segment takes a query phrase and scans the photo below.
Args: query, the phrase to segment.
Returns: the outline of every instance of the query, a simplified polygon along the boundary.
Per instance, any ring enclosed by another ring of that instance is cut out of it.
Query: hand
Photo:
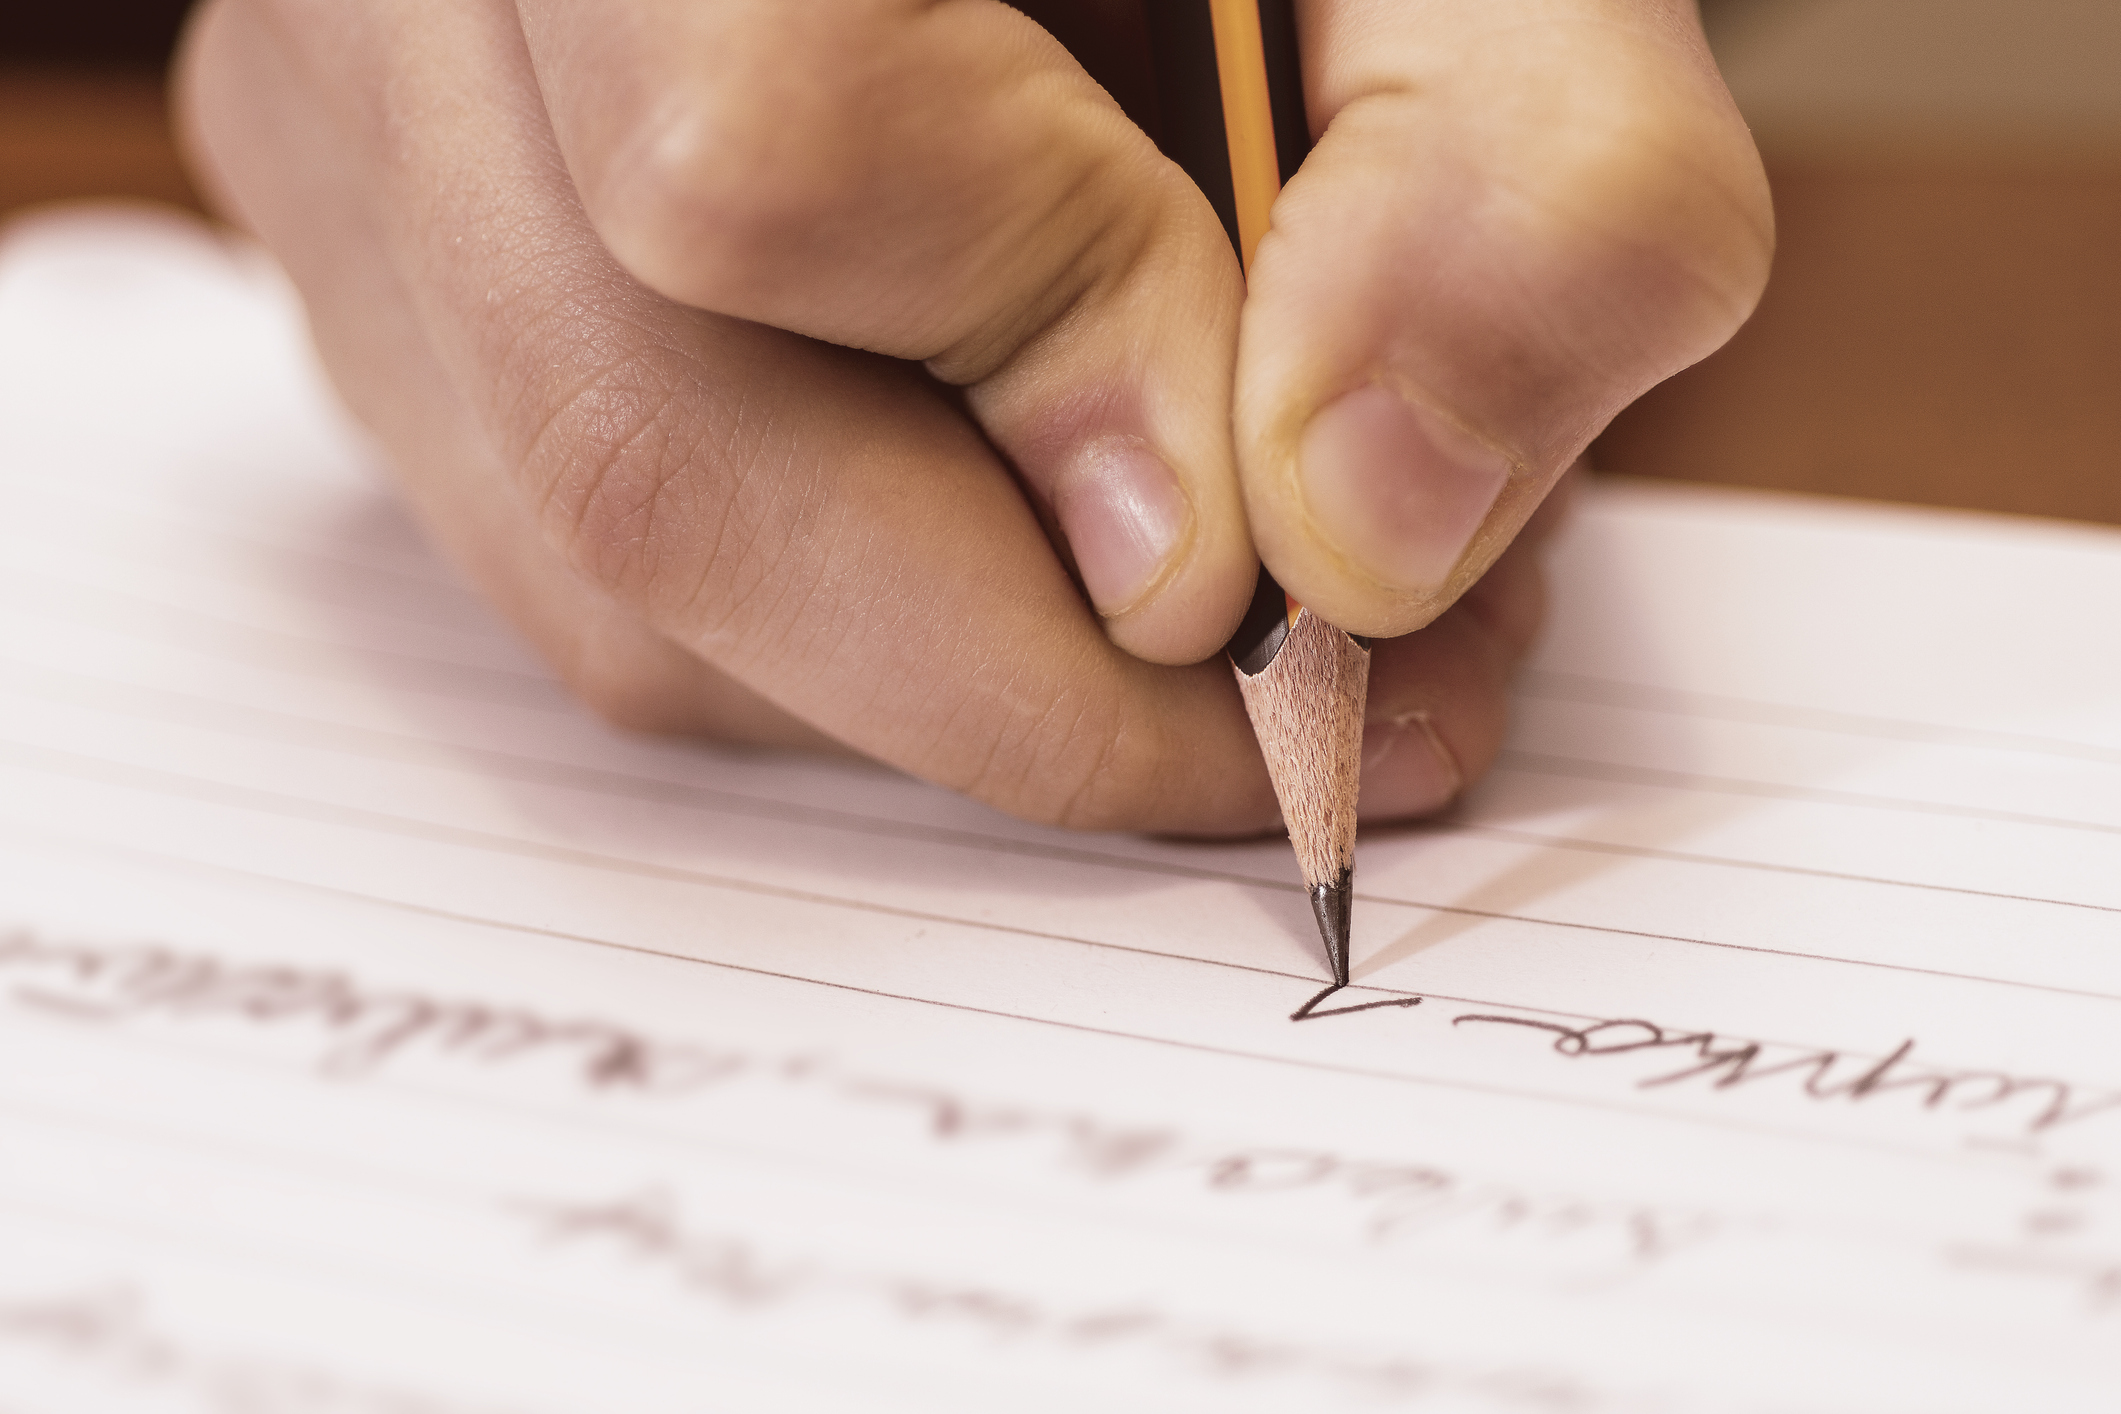
[[[1613,411],[1726,339],[1758,297],[1772,242],[1764,179],[1684,0],[1312,0],[1302,17],[1315,152],[1282,196],[1247,293],[1207,203],[1048,30],[993,0],[208,0],[181,59],[181,113],[203,181],[280,256],[307,302],[322,355],[350,405],[379,434],[430,529],[601,712],[624,725],[778,744],[841,744],[1027,816],[1080,826],[1228,832],[1272,822],[1273,800],[1220,647],[1250,599],[1255,543],[1285,587],[1347,629],[1387,636],[1373,662],[1366,816],[1418,814],[1446,803],[1498,748],[1506,677],[1540,617],[1537,562],[1511,539]],[[1140,22],[1127,0],[1049,6],[1081,51],[1125,56]]]

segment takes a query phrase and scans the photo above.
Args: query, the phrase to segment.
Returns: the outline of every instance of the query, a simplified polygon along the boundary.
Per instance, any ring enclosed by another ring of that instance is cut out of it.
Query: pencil
[[[1295,1013],[1298,1020],[1350,980],[1350,940],[1357,800],[1370,645],[1322,621],[1289,598],[1263,567],[1250,610],[1227,649],[1297,857],[1331,970],[1332,984]],[[1157,79],[1159,140],[1167,154],[1193,177],[1221,218],[1247,275],[1276,195],[1310,148],[1291,0],[1148,0],[1147,13]]]

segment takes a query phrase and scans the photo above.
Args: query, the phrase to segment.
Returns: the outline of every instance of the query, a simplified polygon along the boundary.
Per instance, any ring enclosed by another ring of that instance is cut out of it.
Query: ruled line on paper
[[[45,579],[69,592],[66,605],[37,604],[38,616],[160,646],[176,641],[187,651],[225,662],[326,681],[375,683],[377,668],[420,676],[416,690],[473,701],[578,716],[580,710],[560,683],[541,675],[344,643],[246,624],[164,604],[142,596]],[[28,577],[23,571],[0,565],[0,582]]]
[[[563,686],[551,678],[429,656],[406,654],[239,624],[114,590],[95,590],[96,594],[129,601],[126,614],[92,614],[72,605],[63,610],[39,605],[37,613],[132,638],[165,642],[172,626],[189,633],[186,650],[254,667],[331,680],[373,680],[356,664],[323,667],[307,655],[332,651],[377,664],[458,680],[447,685],[422,681],[418,690],[575,716],[581,712]],[[2121,836],[2121,824],[1722,776],[1605,761],[1506,747],[1497,757],[1492,770],[1627,784],[1678,791],[1786,800],[1838,807],[1978,820]],[[0,567],[0,578],[24,572]]]
[[[888,838],[912,837],[982,852],[1065,861],[1161,876],[1226,882],[1281,892],[1302,892],[1300,883],[1232,871],[876,816],[427,737],[359,726],[0,658],[0,688],[133,718],[229,734],[275,733],[286,744],[467,774],[487,775],[722,814],[742,814]],[[1554,848],[1696,865],[1729,868],[2107,913],[2121,913],[2118,906],[1612,842],[1446,818],[1397,827],[1426,834],[1473,836]],[[1425,901],[1358,890],[1357,899],[1430,909]],[[165,704],[160,711],[146,708],[148,700]]]
[[[67,512],[134,521],[140,525],[123,541],[68,543],[63,574],[12,563],[11,572],[66,587],[127,594],[140,588],[143,564],[222,593],[256,599],[263,591],[297,604],[406,625],[464,640],[492,643],[510,636],[490,609],[469,589],[435,575],[421,575],[219,529],[204,530],[146,512],[65,498],[72,502]],[[187,538],[184,553],[170,553],[163,542],[180,535]],[[229,573],[229,561],[241,561],[251,574],[245,579]]]
[[[158,615],[205,633],[251,638],[253,651],[231,653],[199,638],[186,646],[196,651],[287,672],[314,675],[315,665],[257,658],[256,649],[294,648],[299,652],[337,651],[375,662],[464,675],[471,681],[542,689],[534,698],[493,697],[481,690],[471,700],[502,700],[514,705],[577,712],[563,685],[549,677],[432,656],[397,653],[335,639],[310,637],[242,624],[171,606],[122,590],[90,586],[13,567],[0,567],[0,576],[40,577],[60,586],[124,601],[126,614],[95,616],[39,605],[32,611],[131,637],[149,637],[139,623]],[[1936,801],[1834,790],[1507,748],[1497,758],[1496,769],[1640,785],[1682,791],[1787,799],[1832,806],[1987,820],[2035,827],[2121,834],[2121,824]],[[2121,752],[2075,743],[1936,727],[1806,707],[1782,707],[1673,691],[1674,697],[1693,697],[1850,722],[1846,727],[1816,726],[1802,722],[1764,722],[1857,736],[1880,736],[1888,728],[1905,728],[1909,740],[1933,740],[1949,744],[1984,745],[1989,737],[2011,744],[1999,748],[2121,763]],[[1526,669],[1525,696],[1557,696],[1539,689],[1541,682],[1578,679],[1653,693],[1665,690],[1611,680]],[[1654,711],[1671,709],[1601,701],[1599,705]],[[1714,720],[1712,711],[1692,715]],[[2071,906],[2067,900],[2038,900]]]
[[[433,906],[364,891],[256,871],[225,863],[196,859],[103,840],[28,833],[0,822],[0,834],[12,834],[28,847],[56,849],[109,858],[345,900],[440,920],[682,961],[706,963],[695,956]],[[1286,980],[1309,986],[1316,976],[1269,968],[1218,958],[1167,952],[1108,941],[1048,933],[1035,935],[1045,940]],[[1398,989],[1371,982],[1353,982],[1344,990],[1405,998],[1422,997],[1587,1022],[1598,1020],[1593,1013],[1436,992]],[[937,920],[990,931],[1010,931],[987,920],[964,920],[954,917]]]
[[[858,906],[926,921],[957,921],[943,916],[879,905],[861,904],[739,879],[410,818],[153,769],[45,747],[0,742],[0,755],[27,769],[292,818],[442,842],[485,851],[566,862],[588,868],[845,906]],[[2029,980],[1731,942],[1690,936],[1363,893],[1357,898],[1451,915],[1695,946],[1837,966],[1847,966],[2111,1002],[2121,1001],[2121,994]],[[1292,887],[1239,878],[1233,881],[1286,892]],[[1039,930],[1016,928],[1022,936],[1051,937]]]
[[[1072,1308],[988,1281],[968,1281],[915,1270],[850,1267],[842,1254],[814,1254],[738,1238],[727,1244],[705,1229],[681,1224],[674,1194],[652,1185],[615,1197],[514,1196],[492,1205],[497,1216],[513,1217],[524,1238],[518,1257],[555,1259],[574,1246],[600,1240],[669,1284],[673,1295],[761,1312],[811,1298],[865,1294],[902,1329],[966,1330],[998,1340],[1037,1334],[1059,1350],[1082,1358],[1148,1353],[1207,1388],[1250,1374],[1304,1377],[1371,1403],[1427,1402],[1442,1388],[1485,1398],[1483,1406],[1532,1410],[1618,1408],[1572,1377],[1513,1364],[1489,1367],[1403,1353],[1373,1344],[1304,1342],[1200,1317],[1119,1293],[1100,1304]],[[431,1305],[439,1299],[540,1322],[558,1335],[579,1333],[584,1322],[627,1333],[629,1345],[665,1356],[684,1346],[668,1329],[628,1329],[625,1315],[597,1301],[469,1283],[458,1277],[383,1271],[331,1257],[291,1263],[286,1254],[201,1239],[174,1226],[79,1212],[54,1203],[26,1204],[17,1199],[6,1205],[43,1222],[96,1229],[315,1278],[320,1276]],[[770,1366],[789,1363],[789,1351],[748,1344],[715,1347],[715,1359]],[[0,1290],[0,1345],[19,1335],[24,1298]],[[502,1405],[429,1403],[388,1405],[425,1414],[503,1414]],[[727,1260],[719,1270],[709,1264],[710,1248]]]
[[[343,518],[335,519],[329,549],[284,539],[287,526],[231,516],[130,488],[132,495],[84,495],[61,483],[45,482],[15,490],[24,500],[39,499],[65,503],[71,515],[91,517],[106,525],[113,516],[142,522],[156,535],[175,535],[217,541],[245,553],[302,561],[394,582],[418,594],[440,596],[459,606],[465,626],[505,632],[491,607],[439,555],[396,499],[371,489],[358,492],[359,508],[379,515],[405,531],[404,544],[394,548],[348,542]],[[120,557],[100,542],[88,540],[69,547],[108,561]],[[378,556],[377,561],[349,556],[349,549],[370,551]],[[362,603],[340,600],[344,607],[366,610]]]
[[[489,1017],[497,1034],[528,1015],[498,1004],[432,999],[438,1024],[356,1071],[328,1070],[330,1081],[385,1090],[394,1104],[417,1104],[462,1120],[499,1117],[538,1128],[650,1147],[694,1163],[704,1158],[844,1185],[856,1173],[863,1187],[1047,1223],[1066,1218],[1139,1233],[1149,1230],[1139,1209],[1126,1209],[1126,1185],[1184,1184],[1217,1223],[1213,1240],[1311,1260],[1396,1251],[1439,1233],[1539,1238],[1566,1255],[1641,1270],[1714,1240],[1763,1229],[1765,1218],[1725,1203],[1620,1196],[1517,1181],[1415,1150],[1348,1152],[1258,1135],[1196,1134],[1179,1122],[1114,1117],[872,1071],[816,1055],[788,1055],[633,1031],[618,1022],[591,1022],[640,1052],[717,1054],[728,1063],[679,1083],[632,1083],[580,1066],[570,1089],[666,1102],[655,1114],[679,1116],[746,1088],[766,1087],[838,1113],[895,1122],[900,1138],[915,1141],[914,1166],[878,1159],[855,1171],[837,1159],[658,1118],[637,1107],[624,1115],[559,1108],[516,1092],[476,1093],[394,1073],[388,1064],[409,1052],[490,1074],[519,1059],[550,1059],[535,1043],[491,1053],[452,1029],[463,1017]],[[135,1117],[117,1119],[0,1095],[0,1112],[47,1130],[106,1137],[246,1167],[468,1208],[485,1205],[494,1187],[377,1164],[372,1157],[298,1151],[248,1131],[232,1137]],[[147,1056],[277,1081],[311,1082],[315,1075],[236,1051],[126,1033],[123,1041]],[[1225,1230],[1219,1223],[1266,1200],[1293,1197],[1306,1203],[1330,1199],[1322,1231]],[[1025,1169],[1075,1182],[1063,1192],[1029,1190],[974,1167],[938,1176],[928,1158],[1010,1150]],[[1965,1153],[1872,1143],[1851,1146],[1932,1167],[1993,1168],[1993,1163]],[[182,1020],[238,1021],[275,1031],[305,1019],[336,1027],[321,1007],[277,1019],[183,1009]],[[365,984],[333,971],[340,998],[358,1007]],[[300,974],[298,967],[247,962],[231,972]],[[565,1044],[564,1021],[545,1016],[545,1038]],[[386,986],[366,994],[388,1003],[406,995]],[[1328,1249],[1313,1244],[1320,1235],[1347,1245]],[[113,1044],[107,1028],[95,1036],[99,1049]],[[1099,1201],[1121,1192],[1121,1205]]]
[[[135,1147],[164,1149],[252,1170],[269,1170],[284,1178],[316,1180],[461,1208],[474,1208],[491,1195],[489,1185],[453,1182],[340,1154],[325,1158],[253,1135],[240,1140],[134,1116],[121,1121],[83,1112],[79,1106],[57,1107],[0,1093],[0,1113],[19,1123],[51,1131],[116,1138]],[[195,1057],[170,1047],[158,1047],[164,1051]],[[6,1189],[0,1186],[0,1205],[7,1202]],[[285,1070],[271,1071],[258,1070],[285,1077]]]
[[[1496,771],[1556,776],[1702,793],[1737,795],[1907,814],[1930,815],[2121,836],[2121,825],[1973,806],[1753,780],[1507,748],[1496,757]]]
[[[1900,879],[1802,866],[1524,830],[1520,828],[1462,821],[1447,821],[1435,823],[1423,822],[1411,827],[1429,833],[1478,836],[1552,848],[1823,879],[1828,880],[2105,913],[2121,914],[2121,906],[2006,892],[1918,880]]]
[[[1988,730],[1852,712],[1806,704],[1763,700],[1530,666],[1513,677],[1513,694],[1533,699],[1581,703],[1709,720],[1723,720],[1848,736],[1871,737],[2039,755],[2121,765],[2121,749],[2051,737]],[[123,514],[174,531],[209,536],[263,556],[282,556],[382,577],[423,594],[444,594],[472,611],[462,619],[433,626],[482,636],[511,637],[513,633],[485,608],[484,601],[427,547],[388,552],[392,565],[375,564],[316,548],[263,537],[256,522],[214,517],[212,527],[200,526],[198,509],[143,496],[120,509],[101,499],[75,495],[64,487],[46,484],[33,489],[37,496],[70,501],[98,515]],[[355,597],[315,600],[361,613],[375,613],[373,605]],[[372,504],[399,516],[396,503],[378,494]],[[92,556],[104,553],[97,542],[86,542],[72,548]]]
[[[679,1373],[683,1368],[670,1341],[610,1313],[597,1303],[560,1304],[549,1297],[531,1297],[517,1290],[404,1271],[338,1257],[290,1258],[284,1246],[270,1248],[256,1241],[204,1240],[192,1230],[170,1223],[82,1210],[60,1202],[0,1194],[0,1211],[32,1217],[42,1228],[57,1224],[125,1238],[129,1244],[154,1245],[238,1262],[261,1271],[329,1284],[335,1291],[355,1290],[366,1296],[428,1303],[429,1311],[480,1308],[510,1320],[534,1319],[559,1339],[579,1336],[587,1326],[601,1326],[600,1337],[630,1345],[629,1360],[647,1356]],[[404,1414],[513,1414],[519,1406],[482,1404],[473,1407],[412,1405]],[[746,1349],[747,1359],[771,1361],[772,1356]],[[726,1346],[717,1356],[725,1359],[731,1352]],[[399,1408],[385,1405],[390,1414],[399,1414]]]
[[[2040,755],[2121,766],[2121,750],[2064,739],[1936,724],[1681,689],[1549,669],[1529,668],[1520,671],[1513,691],[1525,697],[1612,707],[1700,719],[1733,721],[1850,736],[1858,736]]]
[[[1840,1134],[1721,1115],[1679,1113],[1625,1102],[1535,1090],[1516,1085],[1386,1071],[1381,1068],[1298,1058],[1169,1037],[1156,1037],[1109,1026],[1093,1026],[1010,1011],[873,988],[731,962],[592,937],[481,918],[399,903],[385,899],[374,899],[381,907],[401,907],[409,912],[528,935],[633,954],[754,977],[878,999],[1003,1022],[1012,1022],[1110,1041],[1117,1041],[1262,1064],[1418,1088],[1538,1104],[1554,1104],[1562,1109],[1646,1119],[1677,1130],[1715,1130],[1819,1149],[1845,1149],[1949,1168],[1994,1169],[1994,1157],[1966,1149],[1938,1147],[1857,1134]],[[595,1119],[594,1128],[670,1141],[672,1132],[632,1119]],[[1366,1172],[1373,1164],[1366,1159],[1349,1174],[1357,1191],[1374,1200],[1387,1200],[1396,1196],[1388,1185],[1373,1185],[1366,1180]],[[134,1038],[136,1044],[168,1055],[199,1059],[199,1051],[166,1037]],[[391,1087],[414,1094],[442,1094],[462,1103],[468,1099],[457,1092],[432,1092],[423,1088],[408,1088],[403,1081],[395,1081]],[[589,1122],[539,1108],[540,1119],[570,1126]],[[1223,1146],[1233,1158],[1248,1150],[1239,1140]],[[1523,1208],[1525,1197],[1504,1195],[1512,1208]],[[207,1051],[214,1062],[227,1062],[230,1057],[220,1051]],[[968,1109],[982,1109],[983,1101],[965,1097]],[[1274,1150],[1285,1158],[1293,1152],[1286,1144]],[[478,1098],[479,1107],[492,1107],[494,1100]],[[365,1074],[357,1070],[353,1079],[365,1079]],[[1394,1166],[1388,1160],[1378,1165],[1388,1169]],[[516,1105],[501,1101],[506,1110]],[[674,1097],[688,1093],[678,1089]],[[1517,1191],[1519,1184],[1505,1187]]]
[[[0,1288],[0,1346],[33,1352],[108,1378],[127,1388],[169,1392],[205,1407],[224,1407],[231,1393],[251,1407],[254,1397],[299,1399],[301,1405],[275,1404],[276,1409],[400,1411],[404,1414],[526,1414],[523,1405],[467,1401],[401,1385],[381,1383],[304,1359],[256,1350],[204,1347],[182,1338],[155,1320],[146,1297],[128,1281],[115,1279],[30,1290]]]
[[[1799,703],[1778,702],[1687,690],[1588,674],[1532,667],[1521,669],[1513,679],[1513,694],[1532,699],[1578,703],[1710,720],[1721,720],[1839,735],[1878,738],[2030,754],[2121,765],[2121,749],[2051,737],[1995,731],[1857,713]],[[482,637],[513,638],[513,633],[430,550],[393,556],[393,566],[372,564],[320,549],[261,538],[254,522],[220,521],[210,530],[171,517],[172,509],[194,518],[195,508],[176,508],[158,500],[144,500],[116,512],[169,529],[209,536],[262,557],[285,557],[383,579],[416,593],[445,595],[472,612],[450,621],[427,621],[435,628]],[[102,516],[115,510],[103,501],[73,495],[61,487],[39,486],[36,495],[71,501]],[[371,601],[344,595],[312,601],[365,614],[379,612]],[[94,541],[71,547],[79,553],[115,559]],[[375,504],[397,513],[394,503],[378,496]],[[360,645],[315,639],[361,652]],[[114,593],[128,592],[115,586],[97,585]],[[11,574],[37,574],[14,567]],[[245,587],[223,580],[234,591]]]
[[[1571,1106],[1814,1143],[1843,1144],[1903,1154],[1929,1151],[1897,1144],[1712,1116],[1680,1115],[1616,1102],[1518,1087],[1296,1057],[1089,1024],[845,982],[473,914],[139,849],[84,841],[84,848],[194,871],[239,877],[304,892],[339,897],[399,912],[909,1004],[1186,1051],[1375,1080]],[[1311,981],[1251,966],[941,915],[913,915],[931,922],[1142,956],[1213,969]],[[1859,1062],[1886,1060],[1887,1055],[1769,1038],[1726,1037],[1696,1028],[1662,1028],[1681,1041],[1704,1039],[1711,1050],[1720,1039],[1730,1048],[1770,1046],[1805,1053],[1827,1053]],[[1617,1026],[1651,1027],[1652,1023],[1636,1020],[1619,1022],[1499,1000],[1424,992],[1419,995],[1442,1001],[1590,1022],[1590,1031]],[[841,900],[761,889],[790,899],[904,917],[908,911],[854,900]],[[2110,1093],[2081,1081],[2061,1081],[2089,1094]],[[1358,985],[1351,990],[1410,996],[1387,988]],[[1549,1025],[1543,1028],[1557,1034],[1584,1031],[1584,1027]],[[1968,1076],[1994,1073],[1957,1068]]]
[[[1256,1372],[1318,1380],[1366,1402],[1428,1402],[1441,1392],[1490,1398],[1499,1404],[1541,1410],[1596,1407],[1607,1402],[1590,1387],[1562,1374],[1532,1375],[1516,1370],[1469,1373],[1429,1358],[1266,1336],[1233,1324],[1210,1325],[1138,1302],[1079,1309],[1000,1283],[969,1286],[959,1283],[910,1285],[901,1275],[843,1267],[828,1256],[795,1259],[774,1280],[771,1264],[741,1232],[709,1229],[692,1222],[666,1190],[650,1189],[594,1201],[529,1199],[517,1205],[528,1219],[541,1220],[553,1242],[599,1242],[692,1296],[744,1304],[774,1301],[818,1286],[866,1296],[918,1324],[974,1325],[993,1338],[1049,1344],[1089,1354],[1142,1349],[1222,1379]],[[721,1283],[681,1280],[702,1265],[725,1276]]]

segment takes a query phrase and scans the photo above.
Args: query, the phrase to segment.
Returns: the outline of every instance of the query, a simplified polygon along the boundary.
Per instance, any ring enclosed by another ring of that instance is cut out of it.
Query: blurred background
[[[1710,40],[1765,156],[1775,196],[1781,245],[1761,309],[1726,350],[1654,390],[1619,418],[1593,452],[1607,471],[2121,523],[2121,0],[1703,0]],[[72,0],[72,4],[0,5],[0,215],[29,204],[77,197],[134,196],[198,207],[167,130],[162,70],[189,0]]]

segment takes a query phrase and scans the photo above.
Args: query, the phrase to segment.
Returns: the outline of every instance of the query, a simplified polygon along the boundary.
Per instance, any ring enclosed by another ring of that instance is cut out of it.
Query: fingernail
[[[1114,616],[1131,608],[1152,585],[1190,528],[1192,509],[1177,477],[1168,465],[1138,438],[1107,436],[1083,447],[1055,480],[1053,508],[1088,593],[1100,614]]]
[[[1443,588],[1509,475],[1508,458],[1468,437],[1439,416],[1375,384],[1344,395],[1315,414],[1302,435],[1299,468],[1305,500],[1313,521],[1334,546],[1387,584],[1411,591]]]
[[[1464,778],[1457,761],[1425,710],[1412,710],[1366,723],[1360,794],[1364,816],[1375,818],[1403,818],[1429,814],[1449,806],[1463,790]]]

